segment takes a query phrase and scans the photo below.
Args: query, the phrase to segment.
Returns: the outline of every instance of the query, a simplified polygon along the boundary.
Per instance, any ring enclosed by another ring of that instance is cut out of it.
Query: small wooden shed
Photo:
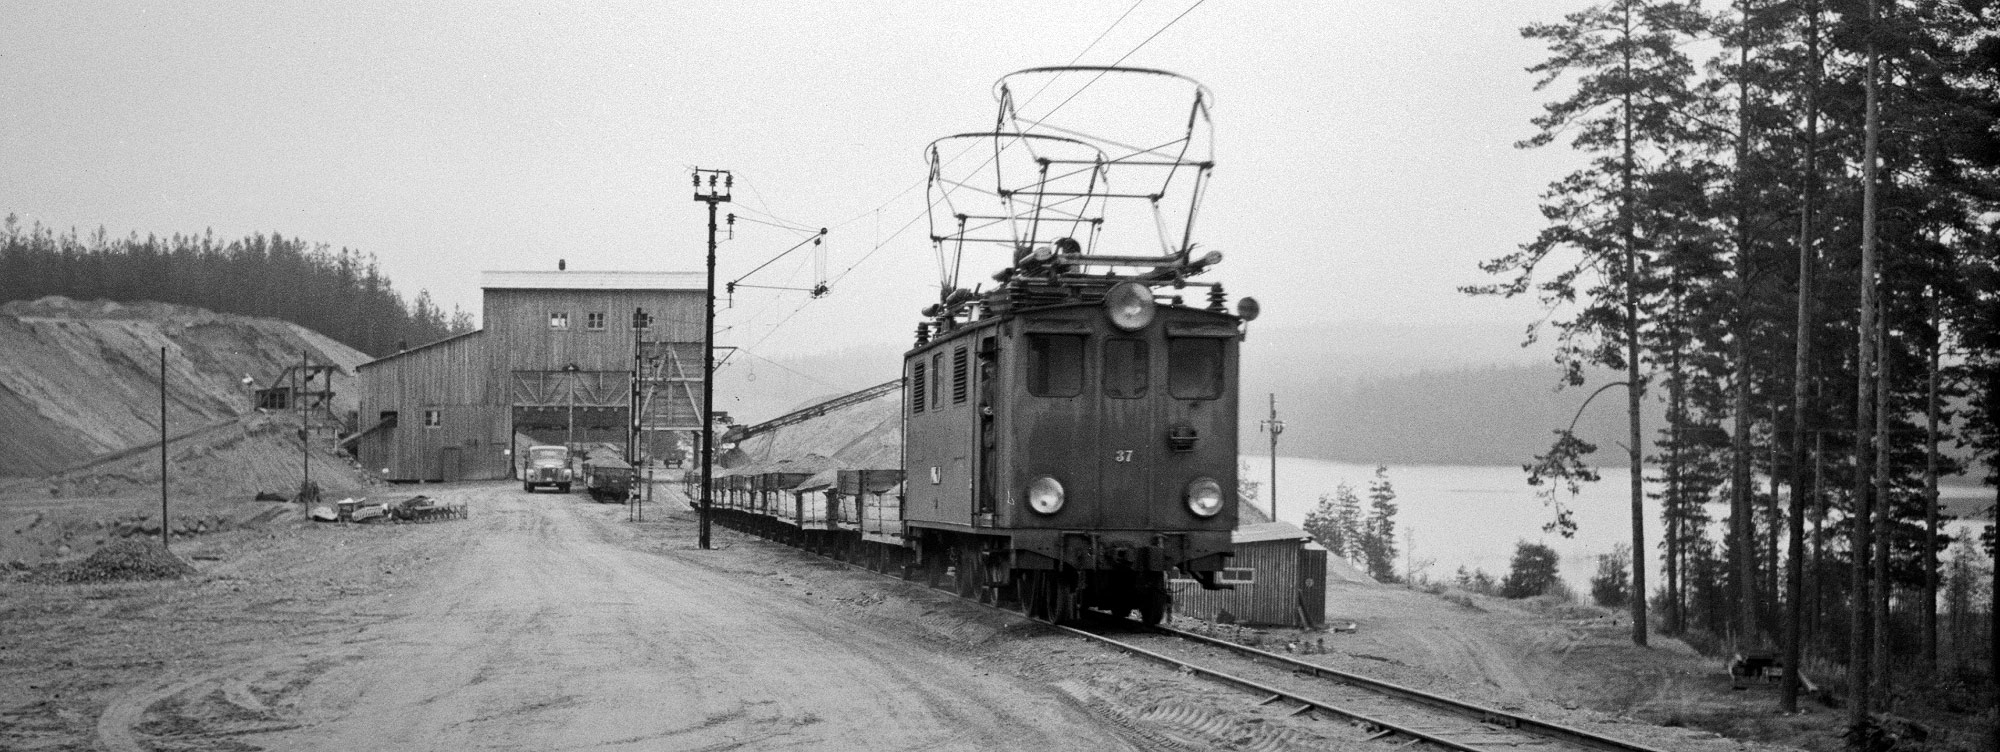
[[[1313,629],[1323,626],[1326,607],[1326,572],[1328,552],[1299,527],[1286,522],[1263,522],[1260,514],[1239,527],[1232,535],[1235,554],[1219,581],[1232,587],[1227,590],[1205,590],[1193,579],[1171,579],[1175,615],[1207,620]]]

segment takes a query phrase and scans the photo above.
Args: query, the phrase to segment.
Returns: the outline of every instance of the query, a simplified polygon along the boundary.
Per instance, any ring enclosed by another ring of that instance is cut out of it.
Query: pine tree
[[[1338,512],[1333,495],[1321,494],[1315,507],[1304,517],[1303,528],[1315,541],[1328,550],[1330,555],[1341,558],[1347,558],[1349,543],[1338,521]]]
[[[1386,466],[1378,466],[1368,488],[1370,504],[1366,519],[1362,522],[1361,555],[1371,576],[1379,582],[1389,583],[1399,581],[1395,571],[1395,561],[1397,554],[1394,517],[1398,509],[1394,502],[1396,495],[1388,476]]]
[[[1652,265],[1659,235],[1648,221],[1656,215],[1642,203],[1642,189],[1649,174],[1687,140],[1686,119],[1697,99],[1689,84],[1695,69],[1682,47],[1705,21],[1689,3],[1615,0],[1567,15],[1561,23],[1530,25],[1522,34],[1548,44],[1551,58],[1533,67],[1539,91],[1570,73],[1578,76],[1572,93],[1546,106],[1535,122],[1540,132],[1520,145],[1542,147],[1569,133],[1575,148],[1593,155],[1590,165],[1551,184],[1541,210],[1551,224],[1516,253],[1491,260],[1480,267],[1488,273],[1510,277],[1503,283],[1465,288],[1466,293],[1510,297],[1533,291],[1551,311],[1580,304],[1570,319],[1555,321],[1559,362],[1566,367],[1566,384],[1581,385],[1585,365],[1594,364],[1624,370],[1629,431],[1625,439],[1631,473],[1630,500],[1634,550],[1645,550],[1640,407],[1644,385],[1641,331],[1656,306],[1661,279]],[[1633,642],[1643,646],[1647,641],[1646,602],[1636,597],[1632,600]],[[1635,588],[1644,591],[1643,569],[1635,570]],[[1544,266],[1556,267],[1552,276],[1537,279]]]
[[[1334,497],[1335,510],[1334,523],[1339,532],[1338,536],[1344,545],[1343,558],[1357,562],[1361,561],[1361,544],[1365,530],[1365,524],[1360,501],[1352,486],[1346,483],[1337,485]]]

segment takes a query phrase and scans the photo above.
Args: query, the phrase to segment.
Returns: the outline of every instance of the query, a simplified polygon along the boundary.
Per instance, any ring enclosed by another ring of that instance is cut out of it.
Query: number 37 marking
[[[1114,462],[1123,463],[1127,463],[1131,462],[1134,454],[1133,450],[1126,449],[1124,450],[1114,450],[1113,456]]]

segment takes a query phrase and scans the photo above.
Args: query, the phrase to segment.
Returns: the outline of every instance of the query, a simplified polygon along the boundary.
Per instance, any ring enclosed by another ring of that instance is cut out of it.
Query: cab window
[[[1056,334],[1035,334],[1028,337],[1028,390],[1032,395],[1046,397],[1072,397],[1082,393],[1084,337],[1080,335]]]
[[[1103,385],[1106,396],[1117,398],[1137,398],[1145,396],[1149,383],[1149,355],[1147,342],[1143,340],[1118,338],[1104,340],[1103,367]]]
[[[1215,399],[1222,395],[1224,376],[1223,352],[1224,340],[1217,338],[1171,338],[1168,343],[1169,392],[1174,398],[1189,399]]]

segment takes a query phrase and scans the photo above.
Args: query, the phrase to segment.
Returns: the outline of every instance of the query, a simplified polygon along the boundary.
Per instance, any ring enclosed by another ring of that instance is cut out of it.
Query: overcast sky
[[[744,294],[720,316],[721,340],[766,356],[859,343],[906,343],[920,307],[935,299],[938,272],[926,234],[923,147],[938,136],[992,127],[994,80],[1015,69],[1076,62],[1161,67],[1201,80],[1213,93],[1217,168],[1196,236],[1228,257],[1216,274],[1233,294],[1260,297],[1269,325],[1316,325],[1358,320],[1457,323],[1531,319],[1529,307],[1465,298],[1453,288],[1482,280],[1475,263],[1511,249],[1539,229],[1536,194],[1579,159],[1564,149],[1515,150],[1543,100],[1524,70],[1544,54],[1517,29],[1577,9],[1583,0],[1393,2],[1228,0],[1065,2],[650,2],[566,4],[255,2],[0,2],[0,210],[60,228],[167,234],[212,228],[223,238],[270,231],[373,253],[400,289],[478,311],[477,271],[496,269],[587,269],[700,270],[705,210],[689,195],[689,167],[729,168],[737,175],[736,208],[830,229],[824,263],[829,275],[847,273],[821,301],[795,293]],[[732,279],[799,240],[798,233],[742,223],[722,251],[721,279]],[[810,284],[815,264],[803,253],[758,275],[765,284]],[[966,277],[980,279],[1003,262],[973,259]]]

